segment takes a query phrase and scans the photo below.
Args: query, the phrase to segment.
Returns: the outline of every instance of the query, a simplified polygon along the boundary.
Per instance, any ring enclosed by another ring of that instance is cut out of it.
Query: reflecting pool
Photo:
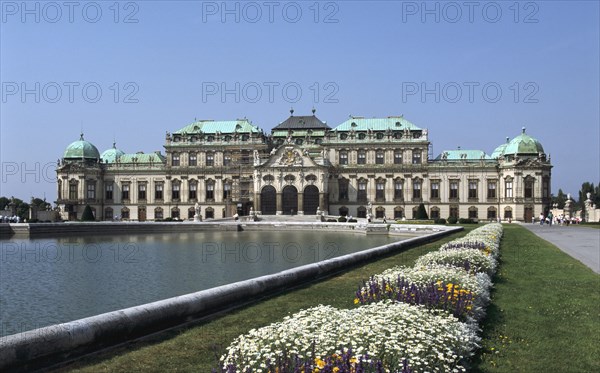
[[[2,336],[159,300],[272,273],[400,240],[405,238],[382,235],[369,236],[344,232],[302,231],[215,231],[207,232],[114,236],[93,236],[28,239],[15,238],[0,241],[0,332]]]

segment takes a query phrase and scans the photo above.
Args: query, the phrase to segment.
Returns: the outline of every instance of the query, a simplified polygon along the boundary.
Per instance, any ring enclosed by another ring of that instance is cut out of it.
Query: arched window
[[[109,220],[109,221],[114,219],[114,212],[112,208],[110,207],[106,207],[104,211],[104,220]]]
[[[359,206],[357,209],[357,217],[362,218],[366,218],[367,208],[363,206]]]
[[[511,219],[513,218],[512,209],[511,207],[506,207],[504,210],[504,219]]]
[[[478,217],[478,209],[474,206],[470,206],[468,210],[468,218],[471,219],[477,219]]]
[[[402,219],[404,216],[404,211],[402,207],[398,206],[397,205],[394,209],[394,219]]]
[[[430,219],[439,219],[440,217],[440,209],[437,207],[432,207],[430,210],[430,216],[429,214]]]
[[[164,218],[163,209],[160,207],[156,207],[154,210],[154,219],[157,220],[161,220]]]
[[[497,210],[495,207],[491,206],[492,207],[488,207],[487,212],[487,219],[492,220],[496,220],[497,218]]]

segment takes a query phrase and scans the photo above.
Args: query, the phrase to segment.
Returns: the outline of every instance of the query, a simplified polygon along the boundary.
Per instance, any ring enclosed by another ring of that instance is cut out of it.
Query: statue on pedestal
[[[200,222],[202,220],[200,214],[200,207],[197,201],[194,208],[195,210],[194,221],[196,222]]]

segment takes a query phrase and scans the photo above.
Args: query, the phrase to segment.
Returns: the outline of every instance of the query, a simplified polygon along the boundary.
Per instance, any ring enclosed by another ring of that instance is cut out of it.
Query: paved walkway
[[[577,259],[597,273],[600,273],[600,229],[577,226],[560,226],[554,225],[550,226],[546,225],[542,226],[538,224],[521,224],[538,236],[552,243],[566,253]]]

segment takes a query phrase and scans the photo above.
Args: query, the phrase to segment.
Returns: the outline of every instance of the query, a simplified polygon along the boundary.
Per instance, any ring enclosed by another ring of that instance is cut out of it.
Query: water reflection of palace
[[[98,220],[156,220],[170,217],[183,219],[194,218],[196,202],[203,218],[229,217],[236,213],[247,215],[251,208],[261,214],[315,214],[318,208],[332,215],[366,216],[369,201],[376,217],[412,218],[420,202],[424,204],[430,218],[455,216],[482,219],[512,219],[530,221],[532,217],[549,208],[551,164],[539,142],[525,133],[525,129],[511,140],[507,139],[489,155],[480,150],[447,150],[434,157],[431,153],[427,130],[416,126],[401,116],[382,118],[351,117],[333,129],[314,115],[295,116],[292,109],[290,117],[272,129],[270,136],[246,119],[224,121],[198,120],[172,133],[166,132],[164,153],[125,153],[114,146],[101,154],[93,144],[81,138],[67,147],[58,167],[58,203],[65,219],[80,219],[86,204],[91,206]]]

